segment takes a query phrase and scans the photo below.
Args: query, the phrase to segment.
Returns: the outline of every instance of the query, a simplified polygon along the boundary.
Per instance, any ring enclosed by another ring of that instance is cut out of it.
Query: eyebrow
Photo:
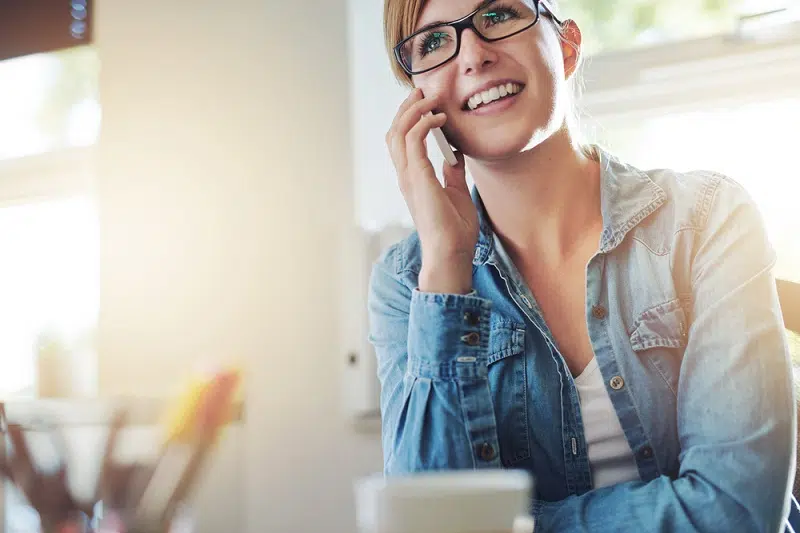
[[[440,20],[429,23],[413,32],[412,31],[412,35],[425,31],[437,26],[449,24],[455,21],[444,21]],[[495,2],[497,0],[484,0],[475,5],[473,11],[475,11],[487,7]],[[460,20],[465,17],[460,18],[455,20]]]

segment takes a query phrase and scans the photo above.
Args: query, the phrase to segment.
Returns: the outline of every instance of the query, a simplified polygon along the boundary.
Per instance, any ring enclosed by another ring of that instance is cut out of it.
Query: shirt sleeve
[[[492,399],[488,382],[487,358],[490,329],[491,302],[478,296],[475,291],[466,295],[421,293],[411,281],[396,274],[392,268],[394,249],[374,266],[370,282],[369,298],[370,340],[376,352],[381,390],[382,440],[384,459],[384,470],[387,475],[427,470],[500,467],[498,438]]]

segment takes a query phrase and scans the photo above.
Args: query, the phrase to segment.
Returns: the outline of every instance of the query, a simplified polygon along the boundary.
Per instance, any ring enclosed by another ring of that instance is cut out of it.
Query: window
[[[576,20],[582,28],[585,50],[592,55],[614,52],[735,32],[756,25],[762,26],[771,24],[775,21],[796,18],[800,15],[794,11],[798,0],[687,0],[679,2],[672,0],[560,0],[559,15]]]
[[[0,183],[0,305],[0,395],[29,397],[38,394],[91,394],[96,387],[96,364],[92,348],[92,336],[97,317],[99,276],[98,225],[92,190],[92,146],[97,140],[101,116],[98,98],[99,62],[92,40],[90,0],[16,0],[0,3]],[[66,384],[63,378],[66,369],[55,363],[68,361],[79,377]]]
[[[92,41],[90,0],[0,0],[0,258],[0,398],[29,398],[41,395],[95,395],[98,387],[97,362],[93,343],[99,303],[99,229],[92,188],[93,176],[92,146],[97,140],[101,116],[98,95],[99,60]],[[23,532],[38,531],[38,517],[14,486],[4,482],[0,496],[0,526],[6,531]]]
[[[51,152],[68,148],[89,146],[95,143],[98,135],[100,122],[100,109],[98,101],[98,81],[99,63],[95,49],[89,45],[50,53],[37,54],[0,61],[0,122],[0,160],[16,158]]]
[[[92,199],[84,195],[0,208],[0,250],[4,259],[0,264],[0,351],[3,371],[0,375],[0,396],[31,397],[43,389],[55,394],[91,394],[95,386],[92,336],[97,317],[99,297],[99,260],[98,225]],[[73,370],[78,381],[63,382]]]

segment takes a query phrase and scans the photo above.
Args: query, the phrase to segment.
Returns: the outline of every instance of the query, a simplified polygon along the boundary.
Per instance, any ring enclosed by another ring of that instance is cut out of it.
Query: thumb
[[[444,184],[445,188],[453,188],[470,194],[466,183],[465,160],[461,152],[455,151],[455,155],[458,162],[455,166],[452,166],[445,161],[443,168]]]

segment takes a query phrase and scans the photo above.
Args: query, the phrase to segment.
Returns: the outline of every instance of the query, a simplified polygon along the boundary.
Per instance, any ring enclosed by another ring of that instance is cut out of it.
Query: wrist
[[[464,258],[435,261],[424,262],[419,277],[419,288],[420,292],[447,294],[455,294],[466,295],[472,291],[472,263],[471,258],[465,265]]]

